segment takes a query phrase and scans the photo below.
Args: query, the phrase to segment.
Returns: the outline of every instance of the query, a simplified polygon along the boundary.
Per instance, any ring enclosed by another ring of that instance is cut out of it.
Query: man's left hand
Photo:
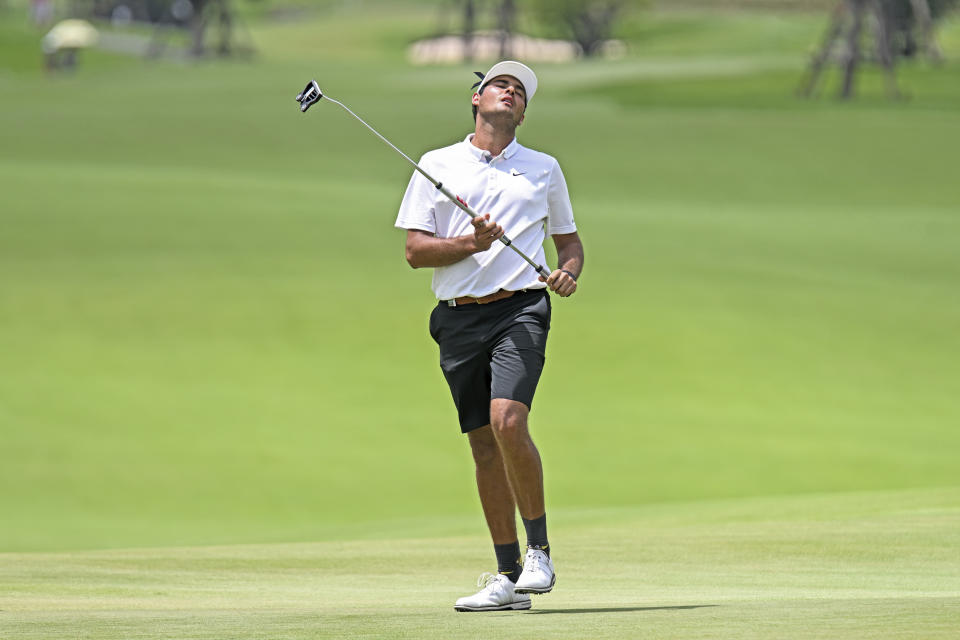
[[[577,282],[569,272],[559,269],[553,271],[548,278],[539,277],[539,281],[546,282],[551,291],[555,292],[561,297],[567,297],[573,294],[577,288]]]

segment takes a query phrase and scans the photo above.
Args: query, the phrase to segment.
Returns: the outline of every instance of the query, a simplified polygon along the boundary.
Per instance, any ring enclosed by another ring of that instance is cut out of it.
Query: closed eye
[[[499,88],[503,89],[509,86],[511,84],[505,80],[498,80],[491,83]],[[525,93],[523,89],[515,86],[515,94],[525,101],[526,101],[526,97]]]

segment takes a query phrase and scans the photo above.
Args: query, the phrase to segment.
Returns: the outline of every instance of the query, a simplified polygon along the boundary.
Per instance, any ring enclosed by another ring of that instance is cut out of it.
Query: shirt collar
[[[471,133],[466,136],[463,142],[469,153],[478,161],[487,162],[490,155],[488,151],[478,148],[472,144],[472,140],[475,134]],[[504,149],[498,157],[505,159],[509,159],[519,151],[520,147],[515,136],[510,143]]]

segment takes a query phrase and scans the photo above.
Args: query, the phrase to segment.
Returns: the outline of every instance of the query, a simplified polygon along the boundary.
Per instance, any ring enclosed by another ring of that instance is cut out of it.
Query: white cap
[[[530,68],[520,62],[512,61],[502,61],[495,64],[485,75],[477,91],[483,90],[484,86],[498,76],[507,75],[517,78],[522,84],[526,94],[524,102],[529,103],[536,91],[538,82],[535,74]]]

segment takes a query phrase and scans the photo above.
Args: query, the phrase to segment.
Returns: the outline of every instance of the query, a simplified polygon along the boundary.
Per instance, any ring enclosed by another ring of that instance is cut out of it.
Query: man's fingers
[[[562,272],[555,270],[549,276],[545,281],[550,289],[551,291],[556,291],[558,286],[558,279]]]
[[[575,292],[577,285],[576,281],[568,274],[559,269],[552,272],[548,278],[539,277],[539,280],[546,282],[551,291],[555,292],[562,297],[566,297]]]
[[[474,219],[473,224],[475,228],[475,235],[477,242],[481,244],[485,249],[490,247],[495,240],[504,234],[503,228],[498,224],[489,220],[489,214],[485,214],[482,218],[479,217]]]

